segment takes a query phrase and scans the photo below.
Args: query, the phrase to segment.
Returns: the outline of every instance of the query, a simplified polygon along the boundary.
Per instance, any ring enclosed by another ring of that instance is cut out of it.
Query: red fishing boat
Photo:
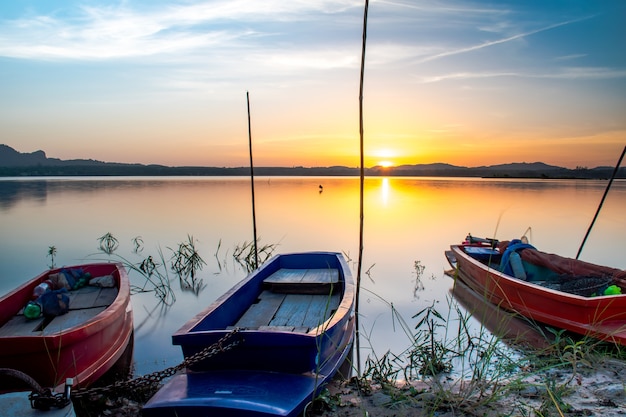
[[[626,271],[542,252],[522,241],[500,242],[490,239],[482,239],[469,236],[462,244],[451,245],[451,251],[445,252],[449,262],[456,270],[456,276],[478,294],[496,306],[518,314],[530,320],[560,329],[626,346]]]
[[[94,263],[49,270],[32,279],[0,298],[0,368],[14,369],[31,377],[43,387],[62,389],[67,378],[72,378],[74,386],[79,388],[89,386],[113,366],[122,355],[132,339],[133,329],[132,309],[130,301],[130,288],[127,273],[120,263]],[[84,281],[69,290],[48,290],[56,296],[63,311],[33,317],[29,310],[37,289],[44,288],[60,276],[63,280],[64,285],[68,285],[66,277],[72,282],[75,278]],[[91,286],[86,280],[91,279]],[[1,388],[16,388],[11,386]]]

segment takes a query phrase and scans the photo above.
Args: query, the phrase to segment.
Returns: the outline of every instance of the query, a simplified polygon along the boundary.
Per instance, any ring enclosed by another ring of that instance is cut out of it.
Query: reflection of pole
[[[255,202],[254,175],[252,145],[251,129],[250,106],[249,94],[250,93],[246,92],[247,103],[248,121],[249,145],[250,168],[251,184],[252,206],[253,230],[253,244],[255,260],[254,268],[256,269],[258,266],[257,234],[256,227]]]
[[[608,183],[600,203],[598,208],[592,221],[589,227],[583,240],[576,256],[576,259],[578,259],[581,252],[585,243],[596,220],[606,197],[614,179],[617,174],[623,158],[626,152],[626,146],[625,146],[619,159],[612,174],[611,178]]]
[[[359,251],[357,271],[357,276],[355,300],[355,321],[356,330],[355,337],[356,341],[357,365],[357,370],[359,377],[361,373],[360,348],[359,315],[359,303],[362,263],[363,243],[364,207],[364,140],[363,117],[363,89],[367,28],[368,0],[365,0],[362,42],[362,50],[360,80],[359,103],[359,114],[360,152],[360,220],[359,243]]]

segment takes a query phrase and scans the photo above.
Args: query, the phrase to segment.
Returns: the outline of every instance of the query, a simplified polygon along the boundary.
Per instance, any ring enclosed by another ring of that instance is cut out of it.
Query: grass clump
[[[197,278],[197,273],[207,264],[200,255],[197,250],[193,236],[188,235],[186,242],[180,242],[176,250],[172,250],[171,269],[176,273],[179,278],[181,289],[185,291],[190,291],[198,295],[205,286],[202,279]]]
[[[241,244],[236,246],[233,253],[233,259],[249,273],[263,264],[273,255],[277,245],[275,244],[260,244],[260,240],[256,242],[252,241],[248,242],[246,241]]]

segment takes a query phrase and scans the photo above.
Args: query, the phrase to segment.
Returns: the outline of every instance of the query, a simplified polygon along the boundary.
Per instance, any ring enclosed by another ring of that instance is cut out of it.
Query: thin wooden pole
[[[355,319],[356,331],[355,335],[356,343],[357,365],[357,370],[359,377],[361,373],[360,342],[359,319],[359,305],[363,250],[364,242],[364,145],[363,100],[364,80],[365,58],[366,46],[368,9],[369,1],[365,0],[362,41],[362,50],[360,76],[359,107],[360,158],[360,218],[359,241],[359,251],[357,271],[355,310]]]
[[[254,176],[253,154],[252,149],[251,122],[250,110],[250,106],[249,91],[246,92],[247,103],[248,123],[249,145],[250,172],[251,182],[252,213],[253,223],[253,246],[255,259],[255,263],[254,268],[258,268],[258,261],[257,238],[256,220],[255,207],[255,199]]]
[[[625,146],[619,159],[615,167],[611,177],[608,183],[600,203],[593,219],[580,246],[577,254],[575,259],[578,259],[585,243],[598,216],[603,204],[606,197],[614,179],[616,176],[622,161],[626,152],[626,146]]]

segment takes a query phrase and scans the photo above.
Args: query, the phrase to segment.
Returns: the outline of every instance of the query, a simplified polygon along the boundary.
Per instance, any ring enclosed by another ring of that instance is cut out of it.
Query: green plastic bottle
[[[611,285],[604,291],[604,295],[616,295],[621,294],[621,288],[615,285]]]
[[[40,304],[36,302],[32,301],[29,301],[27,305],[25,306],[24,311],[24,316],[28,319],[35,319],[41,316],[42,312],[42,308]]]

